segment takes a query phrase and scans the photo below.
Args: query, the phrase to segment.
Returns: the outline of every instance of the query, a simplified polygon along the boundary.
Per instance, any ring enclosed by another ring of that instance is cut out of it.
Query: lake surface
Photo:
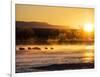
[[[30,72],[38,71],[38,70],[33,68],[38,67],[48,66],[54,64],[71,64],[86,63],[94,63],[94,45],[17,45],[16,48],[16,72],[25,72],[25,71],[29,72],[32,71]],[[20,47],[24,48],[24,50],[19,50]],[[35,47],[37,47],[40,49],[31,49],[34,48]],[[32,69],[28,69],[32,67],[33,69]],[[28,49],[29,47],[30,49]]]

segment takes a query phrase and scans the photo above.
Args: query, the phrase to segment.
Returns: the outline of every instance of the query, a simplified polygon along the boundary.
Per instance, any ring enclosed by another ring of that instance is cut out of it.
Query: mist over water
[[[17,71],[18,71],[24,68],[24,69],[28,70],[27,69],[30,71],[28,68],[33,67],[48,66],[48,65],[57,64],[70,64],[85,63],[93,63],[94,61],[94,45],[20,45],[16,46],[17,53],[16,54],[16,64],[17,68],[16,66]],[[28,50],[27,48],[30,47],[38,47],[42,50]],[[24,47],[26,49],[24,50],[21,51],[17,49],[20,47]],[[49,48],[53,47],[54,49],[52,50]],[[45,47],[48,47],[48,49],[45,49]]]

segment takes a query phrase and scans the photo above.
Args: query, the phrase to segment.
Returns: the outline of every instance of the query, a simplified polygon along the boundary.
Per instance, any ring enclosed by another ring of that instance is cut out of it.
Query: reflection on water
[[[94,62],[94,47],[92,46],[87,46],[86,49],[87,49],[83,55],[84,56],[83,61],[86,62],[92,62],[90,63]]]
[[[94,49],[94,45],[86,45],[86,49]]]
[[[16,67],[17,71],[21,70],[22,69],[26,70],[31,67],[47,66],[53,64],[74,64],[78,63],[76,64],[81,63],[94,63],[94,45],[53,45],[55,46],[51,45],[53,46],[48,45],[42,46],[44,45],[33,45],[29,46],[31,45],[24,46],[26,45],[22,45],[20,46],[16,46]],[[38,47],[42,50],[28,50],[28,47]],[[19,47],[22,47],[26,49],[24,50],[18,50]],[[55,49],[50,50],[50,47],[52,47]],[[49,49],[45,49],[46,46]]]

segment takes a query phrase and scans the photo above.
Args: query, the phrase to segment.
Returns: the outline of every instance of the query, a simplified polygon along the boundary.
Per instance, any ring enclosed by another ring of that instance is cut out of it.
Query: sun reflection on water
[[[88,63],[86,62],[92,63],[94,60],[94,52],[87,52],[83,54],[84,58],[82,59],[83,61],[84,62]]]

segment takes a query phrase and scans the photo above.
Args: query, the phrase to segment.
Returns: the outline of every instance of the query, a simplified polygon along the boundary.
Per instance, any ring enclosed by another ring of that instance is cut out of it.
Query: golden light
[[[91,24],[86,24],[86,26],[85,24],[83,28],[84,30],[84,31],[88,32],[92,32],[93,30],[93,25]]]
[[[85,57],[81,59],[85,62],[93,62],[94,58],[94,53],[92,52],[87,52],[83,54],[84,56]]]

